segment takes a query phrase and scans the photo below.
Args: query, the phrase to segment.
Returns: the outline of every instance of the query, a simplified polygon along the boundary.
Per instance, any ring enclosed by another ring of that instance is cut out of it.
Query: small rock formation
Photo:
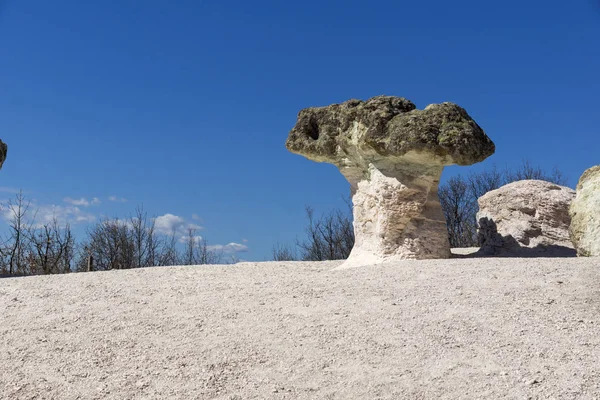
[[[0,170],[6,158],[7,152],[7,146],[1,139],[0,142]]]
[[[571,216],[570,237],[573,244],[577,251],[577,256],[600,256],[600,165],[587,169],[580,178],[576,190],[576,196],[572,203],[569,211]]]
[[[477,215],[479,240],[481,244],[480,254],[487,255],[530,256],[574,256],[575,252],[569,237],[569,227],[571,220],[569,213],[569,207],[575,196],[575,190],[548,182],[539,180],[523,180],[508,184],[485,194],[478,199],[479,209]]]
[[[495,152],[494,144],[463,108],[451,103],[433,104],[419,111],[413,103],[403,98],[379,95],[366,101],[352,100],[324,107],[303,109],[299,112],[297,122],[287,138],[286,145],[288,150],[314,161],[331,163],[337,167],[350,183],[353,202],[355,244],[349,258],[342,267],[365,265],[398,259],[450,258],[450,248],[445,221],[437,193],[443,167],[452,164],[469,165],[483,160]]]

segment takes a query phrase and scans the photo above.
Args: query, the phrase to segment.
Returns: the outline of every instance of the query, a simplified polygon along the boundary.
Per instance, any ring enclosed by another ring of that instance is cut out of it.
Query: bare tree
[[[51,223],[45,224],[36,229],[31,229],[28,233],[31,249],[28,259],[29,273],[34,274],[52,274],[67,273],[71,271],[71,264],[74,252],[74,239],[71,232],[70,225],[66,224],[64,228],[60,227],[55,216]]]
[[[188,228],[188,233],[184,241],[184,249],[181,258],[183,265],[196,265],[197,261],[198,238],[196,234],[196,230],[192,228]]]
[[[177,239],[176,232],[173,231],[163,242],[158,255],[158,265],[165,266],[171,266],[179,264],[179,255],[177,249]]]
[[[182,242],[184,246],[178,245],[178,235],[175,230],[168,235],[159,235],[155,228],[155,219],[148,218],[147,214],[140,205],[128,220],[105,219],[88,228],[87,238],[79,247],[79,253],[76,265],[76,270],[81,271],[87,270],[87,261],[90,256],[94,261],[94,270],[100,270],[134,268],[157,266],[212,264],[220,262],[222,254],[211,249],[201,237],[197,236],[195,229],[189,229],[187,235]]]
[[[71,272],[71,264],[73,259],[75,242],[69,224],[61,226],[55,216],[51,222],[43,224],[35,224],[36,214],[31,212],[32,204],[25,197],[21,191],[12,199],[2,206],[4,213],[9,216],[9,233],[0,248],[1,273],[24,275],[37,274],[54,274]]]
[[[94,259],[94,270],[126,269],[131,268],[135,265],[136,256],[135,251],[135,242],[130,230],[126,222],[116,219],[104,219],[88,229],[88,240],[84,244]]]
[[[206,265],[221,264],[223,257],[223,252],[214,250],[209,247],[206,239],[202,238],[197,244],[197,252],[196,257],[198,265]]]
[[[451,247],[468,247],[475,246],[477,242],[477,233],[475,217],[477,210],[476,210],[469,184],[471,181],[466,180],[460,176],[450,178],[447,183],[441,186],[438,192],[443,212],[445,216],[449,239]]]
[[[155,221],[153,218],[151,222],[148,226],[147,243],[146,247],[147,249],[147,256],[145,266],[154,266],[158,265],[159,253],[161,243],[156,234],[155,225]]]
[[[177,263],[183,265],[194,265],[217,264],[222,262],[223,253],[212,249],[208,245],[206,239],[197,235],[197,230],[192,227],[188,228],[186,236],[182,238],[183,248],[181,252],[177,251],[176,247],[175,234],[171,235],[167,241],[167,245],[162,249],[165,256],[164,263],[171,263],[175,257]],[[174,265],[172,264],[162,264],[165,265]]]
[[[149,218],[142,205],[137,207],[134,214],[124,220],[105,218],[88,227],[86,238],[80,243],[76,243],[69,225],[61,226],[56,218],[46,224],[34,224],[35,217],[29,218],[31,204],[21,192],[14,199],[0,205],[3,213],[9,217],[9,234],[0,240],[0,273],[14,275],[67,273],[73,271],[88,271],[88,261],[93,260],[94,270],[124,269],[163,265],[192,264],[216,264],[221,262],[224,253],[208,246],[206,240],[196,235],[195,229],[190,229],[181,251],[177,239],[177,232],[173,232],[169,235],[159,235],[155,228],[155,218]],[[229,262],[238,261],[233,256]]]
[[[560,185],[566,185],[567,179],[560,170],[555,166],[551,174],[548,174],[542,170],[540,166],[534,167],[529,160],[525,159],[514,169],[505,168],[505,178],[504,180],[505,184],[516,181],[531,179],[542,180],[554,183]]]
[[[306,207],[306,213],[308,221],[306,228],[306,238],[303,240],[297,240],[296,244],[300,251],[300,258],[307,261],[315,261],[345,259],[348,257],[354,245],[354,234],[351,216],[342,212],[341,210],[335,210],[316,219],[314,215],[314,210],[310,207]]]
[[[228,260],[227,264],[235,264],[240,262],[240,259],[238,255],[236,254],[230,254],[228,258]]]
[[[130,217],[130,233],[134,246],[134,263],[131,268],[147,267],[156,265],[157,261],[157,256],[160,246],[160,242],[157,237],[155,229],[155,222],[153,218],[149,220],[147,215],[142,206],[136,206],[135,214]]]
[[[489,191],[497,189],[504,185],[506,181],[506,177],[498,169],[495,165],[490,170],[486,170],[476,173],[469,174],[466,180],[468,185],[468,194],[471,200],[475,201]]]
[[[27,233],[31,228],[31,224],[27,219],[27,215],[32,202],[25,199],[22,191],[15,195],[15,199],[10,199],[3,208],[4,213],[9,216],[9,236],[5,239],[1,251],[3,273],[14,274],[27,274],[28,272],[26,255],[27,256],[29,249],[29,242]]]
[[[298,260],[298,256],[296,250],[292,246],[288,245],[282,245],[277,243],[273,246],[272,253],[272,260],[277,261],[293,261]]]

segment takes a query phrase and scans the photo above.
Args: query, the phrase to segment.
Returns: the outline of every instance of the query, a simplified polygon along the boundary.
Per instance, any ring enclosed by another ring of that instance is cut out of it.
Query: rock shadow
[[[0,274],[0,279],[5,278],[13,278],[29,276],[31,275],[19,274],[10,274],[6,273],[8,274]]]

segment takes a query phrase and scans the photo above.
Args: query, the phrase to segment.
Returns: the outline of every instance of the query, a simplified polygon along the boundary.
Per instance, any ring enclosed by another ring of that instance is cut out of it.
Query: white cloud
[[[97,205],[101,203],[100,199],[96,197],[92,198],[92,200],[87,200],[86,198],[74,199],[70,198],[72,197],[67,197],[63,199],[63,201],[74,206],[79,206],[88,207],[91,205]]]
[[[201,223],[202,220],[200,216],[194,213],[193,215],[192,213],[192,219],[198,221],[200,221]]]
[[[54,217],[62,224],[67,223],[75,224],[80,223],[86,223],[93,222],[96,218],[93,214],[82,211],[79,207],[73,206],[69,206],[65,207],[53,205],[43,205],[38,208],[36,216],[36,222],[41,223],[48,223],[52,221]]]
[[[133,223],[130,219],[126,218],[126,219],[113,218],[109,218],[108,221],[112,224],[122,227],[133,228]]]
[[[2,193],[17,194],[22,190],[14,188],[10,187],[0,187],[0,192]]]
[[[202,243],[203,239],[203,237],[201,236],[194,236],[194,242],[195,244],[199,244]],[[180,243],[188,243],[189,237],[189,236],[185,235],[187,236],[181,236],[179,240]]]
[[[80,223],[86,223],[93,222],[96,218],[96,216],[90,213],[84,211],[80,208],[76,206],[44,205],[38,205],[31,203],[25,217],[28,222],[32,222],[37,226],[41,226],[52,222],[55,217],[60,225],[63,225],[67,223],[74,225]],[[2,215],[5,220],[9,221],[13,216],[10,208],[6,207],[3,211]]]
[[[127,199],[121,197],[113,196],[115,195],[107,197],[109,198],[107,199],[112,202],[117,202],[124,203],[128,201]]]
[[[248,246],[244,245],[245,244],[233,243],[233,242],[226,245],[219,245],[221,244],[207,246],[207,249],[211,251],[215,251],[220,252],[231,254],[231,253],[246,252],[249,250]]]
[[[247,243],[248,241],[248,239],[242,239],[243,244],[244,243]]]
[[[155,222],[155,228],[157,232],[168,235],[179,231],[183,228],[185,224],[185,220],[181,217],[168,213],[162,216],[156,217]]]
[[[189,223],[182,217],[172,214],[168,213],[161,216],[155,218],[155,228],[157,232],[162,234],[169,235],[174,233],[178,236],[183,236],[187,237],[189,228],[197,231],[203,229],[200,225]]]
[[[82,206],[86,207],[90,205],[89,201],[87,199],[83,198],[77,199],[73,199],[69,197],[67,197],[62,200],[65,202],[71,204],[75,206]]]

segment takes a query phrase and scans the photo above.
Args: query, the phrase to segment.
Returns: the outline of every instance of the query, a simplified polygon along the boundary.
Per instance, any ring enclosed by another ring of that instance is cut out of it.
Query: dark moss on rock
[[[7,154],[7,146],[1,139],[0,141],[0,168],[2,168],[2,166],[6,158]]]
[[[481,161],[494,153],[495,147],[491,140],[464,109],[452,103],[433,104],[422,110],[417,110],[413,103],[404,98],[388,96],[377,96],[366,101],[352,100],[324,107],[308,108],[300,111],[297,122],[288,137],[286,144],[288,150],[316,161],[322,161],[337,164],[340,158],[357,151],[361,153],[373,152],[379,156],[391,156],[400,157],[409,152],[427,153],[444,165],[456,164],[468,165]],[[430,162],[432,157],[425,157]]]

